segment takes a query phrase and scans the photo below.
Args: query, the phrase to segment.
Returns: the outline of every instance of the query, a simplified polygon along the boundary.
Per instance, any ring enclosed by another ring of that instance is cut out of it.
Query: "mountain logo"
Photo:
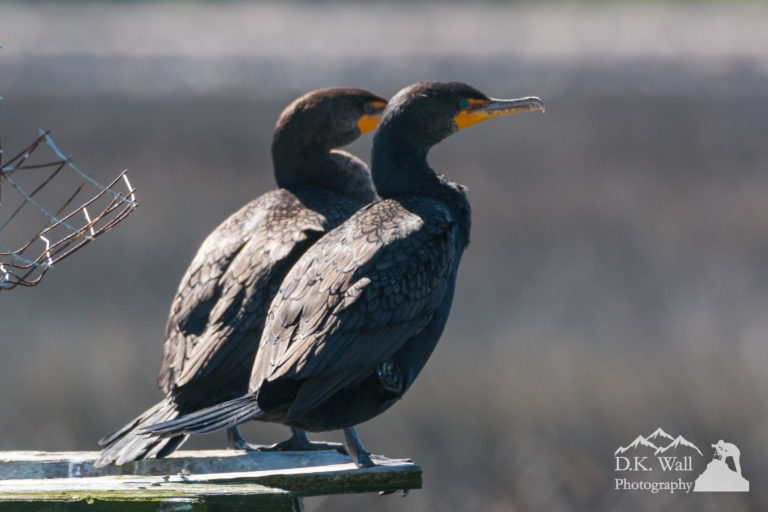
[[[652,442],[657,445],[659,445],[665,442],[673,441],[675,438],[667,433],[661,428],[657,428],[654,432],[646,437],[647,440]],[[667,439],[669,441],[663,441]]]
[[[691,448],[697,451],[700,456],[704,456],[697,446],[690,442],[686,440],[683,436],[679,435],[678,437],[673,440],[670,444],[665,447],[659,447],[654,453],[655,456],[661,453],[664,453],[670,449],[675,449],[681,446]]]
[[[687,440],[681,435],[674,437],[670,435],[660,428],[657,428],[654,432],[645,437],[640,435],[636,438],[628,445],[623,447],[621,446],[614,451],[614,456],[623,454],[630,450],[637,450],[645,447],[653,450],[653,455],[658,455],[666,452],[671,449],[676,449],[679,447],[686,447],[695,450],[699,455],[704,456],[697,446]]]
[[[649,441],[640,434],[633,442],[626,446],[617,448],[613,455],[623,454],[631,449],[635,450],[641,447],[647,447],[657,451],[658,447],[654,443]]]

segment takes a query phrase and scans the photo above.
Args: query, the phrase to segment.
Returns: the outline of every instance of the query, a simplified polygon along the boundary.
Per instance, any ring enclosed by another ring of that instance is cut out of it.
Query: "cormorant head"
[[[426,150],[460,129],[494,117],[520,112],[544,110],[544,103],[538,97],[528,97],[510,100],[503,100],[490,98],[480,91],[466,84],[458,82],[421,82],[404,88],[393,97],[384,113],[376,139],[380,133],[398,134],[399,143],[414,149],[420,148]]]
[[[327,151],[347,145],[357,139],[360,135],[375,129],[388,100],[362,89],[344,88],[333,88],[312,91],[293,101],[282,113],[276,124],[273,140],[273,153],[285,145],[289,146],[291,151]]]
[[[276,125],[272,146],[272,155],[276,181],[280,187],[287,188],[310,185],[333,189],[357,200],[367,202],[374,200],[376,196],[369,169],[363,161],[346,152],[336,149],[354,141],[362,134],[374,130],[387,103],[385,99],[365,90],[346,88],[335,88],[311,91],[292,102],[282,113]]]

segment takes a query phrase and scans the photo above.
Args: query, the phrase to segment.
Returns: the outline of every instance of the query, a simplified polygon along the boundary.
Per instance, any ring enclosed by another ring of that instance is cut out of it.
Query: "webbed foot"
[[[251,451],[259,451],[265,446],[253,444],[246,442],[237,426],[226,429],[227,445],[228,449]]]
[[[281,442],[266,446],[260,446],[255,449],[263,452],[278,451],[311,451],[334,450],[348,456],[348,451],[344,444],[331,442],[322,442],[310,441],[305,431],[293,428],[291,428],[292,432],[291,438]]]
[[[305,431],[291,427],[292,435],[289,439],[270,445],[259,445],[246,442],[241,433],[238,427],[233,427],[226,430],[227,440],[227,445],[229,449],[266,452],[281,451],[315,451],[332,450],[337,451],[344,455],[350,455],[347,448],[343,443],[310,441]],[[363,450],[362,461],[369,454]],[[366,466],[373,466],[372,461],[371,463]],[[370,456],[366,459],[370,462]]]

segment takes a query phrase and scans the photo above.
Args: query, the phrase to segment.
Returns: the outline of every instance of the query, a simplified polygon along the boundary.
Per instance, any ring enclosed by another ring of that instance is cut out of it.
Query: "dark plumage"
[[[164,456],[172,452],[186,439],[186,435],[164,438],[139,434],[141,428],[237,397],[247,392],[249,377],[268,307],[285,275],[304,251],[323,235],[376,197],[369,170],[363,162],[349,153],[334,149],[347,144],[375,126],[386,103],[385,99],[360,89],[325,89],[311,92],[294,101],[284,110],[277,123],[272,145],[275,178],[280,187],[257,198],[229,217],[206,238],[182,279],[170,310],[158,385],[167,394],[166,398],[119,430],[99,442],[105,446],[96,465],[118,464],[151,456]],[[230,447],[247,447],[237,429],[228,431]],[[295,432],[293,446],[309,447],[305,433]]]
[[[388,105],[375,136],[372,157],[372,176],[382,200],[368,205],[315,243],[288,273],[270,308],[250,380],[249,394],[175,421],[164,422],[149,429],[163,435],[212,431],[252,419],[277,422],[313,432],[344,428],[349,448],[359,466],[373,463],[357,437],[353,426],[385,411],[406,392],[429,358],[441,334],[449,314],[459,262],[470,237],[470,207],[463,188],[431,169],[426,159],[429,148],[461,128],[498,115],[544,108],[540,99],[493,100],[468,85],[457,83],[418,83],[399,92]]]

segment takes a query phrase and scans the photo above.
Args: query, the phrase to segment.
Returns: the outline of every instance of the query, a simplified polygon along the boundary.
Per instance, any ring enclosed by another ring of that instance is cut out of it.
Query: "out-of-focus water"
[[[765,510],[768,500],[760,483],[768,477],[765,397],[768,390],[768,201],[768,12],[758,5],[737,7],[594,6],[424,5],[353,6],[340,4],[109,5],[0,4],[0,136],[9,152],[30,142],[39,127],[50,129],[62,149],[75,155],[79,166],[104,182],[127,166],[142,206],[125,223],[49,273],[38,288],[1,293],[0,449],[94,449],[96,440],[160,398],[154,386],[168,305],[181,275],[204,235],[244,202],[273,187],[269,156],[270,133],[282,106],[307,89],[337,85],[364,87],[386,96],[418,80],[463,80],[496,97],[536,94],[545,98],[548,113],[498,119],[461,132],[432,150],[431,165],[469,187],[473,210],[472,243],[462,263],[452,315],[436,353],[404,402],[359,429],[369,449],[392,456],[411,456],[425,467],[424,489],[405,498],[366,496],[307,499],[309,510]],[[693,496],[614,491],[613,450],[660,426],[704,446],[723,438],[741,447],[743,473],[752,483],[752,493]],[[280,428],[257,424],[246,429],[254,441],[272,441],[284,434]],[[224,440],[215,434],[189,443],[190,447],[219,447]],[[349,149],[367,159],[371,140],[367,135]]]

